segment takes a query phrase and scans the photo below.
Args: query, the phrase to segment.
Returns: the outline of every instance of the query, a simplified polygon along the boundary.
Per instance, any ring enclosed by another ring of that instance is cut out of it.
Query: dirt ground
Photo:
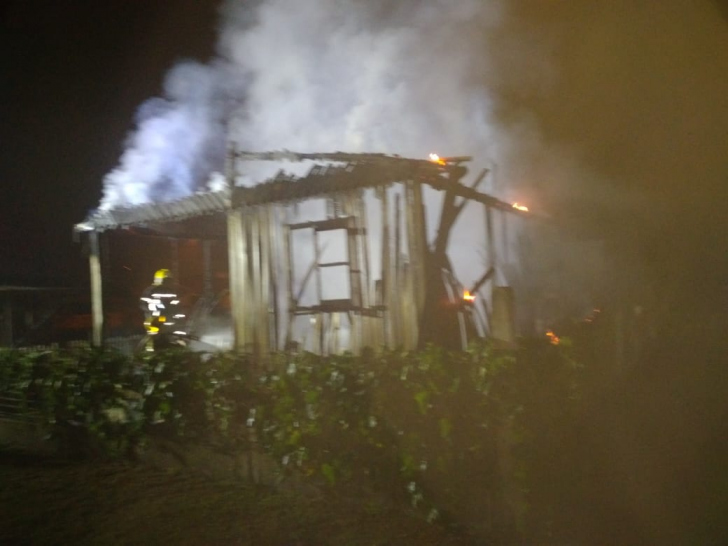
[[[471,543],[435,525],[431,525],[406,510],[374,496],[362,495],[355,498],[339,493],[313,495],[289,491],[283,492],[242,484],[222,483],[189,474],[168,474],[146,466],[107,462],[81,463],[42,459],[0,452],[0,544],[67,545],[132,545],[284,545],[288,546],[357,545],[459,545]]]

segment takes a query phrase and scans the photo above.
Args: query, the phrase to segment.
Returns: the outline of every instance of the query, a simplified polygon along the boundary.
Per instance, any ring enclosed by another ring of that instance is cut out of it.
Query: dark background
[[[103,176],[117,164],[127,134],[133,127],[134,112],[143,101],[160,93],[163,76],[176,61],[187,58],[204,61],[214,53],[218,1],[185,0],[149,2],[115,0],[99,2],[15,0],[7,3],[3,13],[3,51],[0,170],[0,281],[22,284],[81,284],[87,273],[80,246],[73,243],[72,227],[100,202]]]

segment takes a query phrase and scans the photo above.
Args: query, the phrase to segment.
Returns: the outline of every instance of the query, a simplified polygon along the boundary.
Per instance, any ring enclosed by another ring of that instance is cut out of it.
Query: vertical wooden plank
[[[315,316],[315,330],[317,342],[318,352],[322,356],[326,354],[325,336],[326,332],[325,323],[326,313],[321,312]]]
[[[240,283],[239,260],[238,255],[241,251],[239,243],[239,234],[240,226],[239,219],[235,218],[239,213],[238,211],[228,211],[226,220],[227,226],[227,246],[228,268],[228,286],[230,305],[230,310],[233,334],[233,341],[232,348],[237,351],[243,350],[240,347],[241,318],[238,309]]]
[[[422,189],[422,184],[418,182],[412,182],[413,199],[414,209],[416,253],[416,266],[415,270],[416,276],[416,307],[418,315],[418,324],[421,319],[424,308],[426,292],[426,269],[427,243],[426,226],[424,204]]]
[[[346,313],[349,323],[349,351],[355,355],[359,354],[361,345],[360,340],[360,325],[359,316],[354,312],[350,311]]]
[[[260,235],[261,215],[261,207],[259,206],[253,209],[251,214],[247,216],[250,227],[251,273],[250,284],[250,292],[248,295],[249,319],[249,325],[252,335],[253,347],[255,354],[259,356],[263,353],[263,349],[261,341],[261,312],[263,296],[262,293],[261,270],[261,239]]]
[[[278,205],[272,204],[269,209],[268,238],[270,251],[269,256],[270,294],[270,310],[271,346],[274,351],[280,350],[279,309],[279,289],[278,280],[281,274],[279,266],[279,261],[281,260],[280,237],[280,211]]]
[[[332,313],[331,320],[331,326],[329,342],[329,354],[339,354],[339,347],[340,317],[340,313]]]
[[[492,308],[493,296],[493,288],[498,281],[497,254],[496,242],[494,234],[493,217],[494,212],[490,206],[484,204],[484,213],[486,237],[486,251],[489,268],[493,268],[493,276],[491,282],[491,302],[490,304]],[[482,298],[481,303],[487,325],[488,333],[492,336],[493,332],[492,317],[486,298]]]
[[[284,348],[290,351],[293,340],[293,330],[295,319],[294,281],[293,253],[292,250],[292,232],[289,226],[289,218],[286,210],[285,219],[285,224],[283,228],[283,241],[285,246],[284,253],[287,287],[288,324],[286,329],[285,344]]]
[[[357,233],[357,223],[353,218],[356,213],[353,194],[349,192],[342,197],[344,214],[350,217],[347,233],[347,248],[350,273],[350,280],[351,300],[354,307],[359,309],[363,306],[362,289],[362,276]],[[362,322],[362,316],[360,310],[355,310],[349,314],[351,327],[350,336],[350,349],[353,354],[358,354],[361,350],[363,341]]]
[[[488,262],[488,267],[497,271],[496,264],[496,250],[493,229],[492,209],[489,205],[484,205],[486,236],[486,250]]]
[[[103,301],[102,278],[99,248],[99,233],[92,230],[89,234],[89,251],[90,249],[89,259],[92,311],[92,345],[99,348],[102,344],[103,330]]]
[[[247,309],[249,292],[249,262],[248,231],[246,223],[247,209],[245,210],[229,210],[227,218],[230,302],[234,336],[234,350],[241,352],[249,350],[251,342],[250,322]],[[236,167],[236,151],[234,143],[229,142],[225,167],[228,197],[230,200],[235,187]]]
[[[406,349],[410,350],[416,348],[419,342],[420,325],[424,303],[426,286],[425,277],[426,242],[422,195],[422,189],[419,183],[409,180],[405,184],[406,198],[407,240],[409,260],[408,284],[406,324],[408,345]]]
[[[349,193],[344,198],[345,213],[349,218],[349,223],[347,231],[347,245],[348,259],[350,266],[350,280],[351,298],[353,306],[359,308],[363,307],[362,288],[362,275],[359,251],[359,247],[356,233],[358,228],[357,223],[353,218],[355,214],[352,195]]]
[[[393,256],[393,273],[390,285],[389,298],[389,304],[391,307],[391,326],[393,342],[393,349],[402,344],[403,333],[402,326],[402,281],[401,226],[402,222],[401,207],[401,194],[396,192],[394,206],[394,244],[392,252]]]
[[[501,238],[503,247],[502,250],[503,260],[503,264],[504,268],[508,268],[509,256],[509,248],[510,244],[508,232],[508,214],[502,211],[500,212],[501,220]],[[502,274],[504,275],[506,271],[502,270]]]
[[[319,242],[318,232],[314,228],[313,233],[314,252],[315,272],[316,299],[320,305],[323,299],[322,286],[322,274],[320,265],[321,261],[321,250]]]
[[[227,217],[228,237],[229,285],[234,334],[234,350],[241,352],[247,350],[249,342],[247,313],[245,308],[247,292],[248,276],[248,257],[246,245],[246,235],[242,212],[238,210],[229,212]]]
[[[260,269],[261,273],[260,286],[260,321],[258,326],[260,333],[261,357],[266,363],[271,351],[271,322],[270,289],[271,279],[270,262],[271,258],[270,235],[270,211],[271,205],[265,205],[260,208]]]
[[[491,337],[506,346],[511,346],[515,341],[515,306],[513,288],[501,286],[493,289],[492,320]]]
[[[400,314],[402,330],[401,346],[406,350],[412,350],[416,348],[417,342],[418,325],[416,319],[416,313],[414,307],[414,296],[412,266],[410,261],[403,263],[402,271],[400,277]]]
[[[358,251],[361,252],[363,266],[362,275],[362,308],[370,312],[373,304],[370,264],[370,260],[368,238],[368,225],[364,200],[364,190],[359,190],[353,193],[354,215],[354,220],[356,228],[356,238]],[[374,337],[374,326],[373,321],[377,320],[366,312],[362,312],[362,318],[363,340],[362,346],[367,346],[373,348],[377,345]]]
[[[316,295],[316,299],[319,305],[322,305],[323,301],[321,262],[321,251],[319,241],[318,232],[314,228],[313,233],[314,251],[315,273]],[[324,313],[322,311],[313,317],[315,322],[314,327],[315,334],[318,346],[319,354],[323,355],[325,347],[324,344]]]
[[[381,284],[382,302],[384,309],[382,316],[382,323],[383,343],[386,348],[394,348],[394,343],[392,321],[392,299],[391,294],[392,288],[390,280],[391,272],[391,246],[389,224],[389,212],[387,186],[379,189],[378,196],[380,200],[382,229],[381,236]]]
[[[405,350],[409,350],[414,349],[413,342],[417,336],[417,324],[412,312],[412,308],[415,298],[412,280],[413,263],[416,255],[415,246],[414,209],[413,198],[411,190],[411,182],[406,182],[404,186],[404,194],[405,230],[407,241],[407,262],[403,271],[404,275],[402,286],[403,289],[401,294],[402,306],[403,346]]]

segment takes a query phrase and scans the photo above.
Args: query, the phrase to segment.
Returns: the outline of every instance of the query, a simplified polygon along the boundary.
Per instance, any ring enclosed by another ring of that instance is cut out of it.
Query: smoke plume
[[[226,138],[232,138],[240,147],[253,150],[286,149],[309,151],[385,152],[424,158],[433,150],[440,154],[470,154],[491,163],[505,145],[493,118],[494,99],[486,85],[489,75],[488,32],[500,25],[505,13],[498,1],[426,2],[418,0],[399,2],[340,0],[317,0],[303,3],[290,0],[272,0],[252,6],[247,2],[230,0],[223,4],[218,48],[219,58],[209,65],[187,62],[172,69],[165,82],[163,98],[150,100],[139,109],[136,129],[131,135],[118,167],[106,177],[102,207],[107,208],[177,198],[203,187],[212,171],[220,169]]]
[[[222,162],[225,154],[226,121],[239,102],[234,98],[244,92],[243,78],[229,64],[218,61],[208,65],[192,62],[181,63],[170,71],[164,82],[164,98],[150,99],[139,108],[136,118],[137,129],[130,135],[119,165],[105,177],[101,208],[106,209],[155,201],[164,201],[186,196],[199,187]]]
[[[721,230],[707,224],[709,218],[722,218],[718,204],[726,193],[725,132],[728,125],[728,88],[726,56],[728,29],[711,1],[638,4],[631,1],[547,3],[492,0],[370,0],[267,0],[256,2],[226,0],[222,6],[216,60],[207,64],[188,62],[175,67],[166,78],[163,96],[143,105],[118,167],[105,178],[102,207],[109,208],[180,197],[205,187],[214,171],[222,171],[225,142],[231,138],[241,149],[264,150],[379,152],[426,158],[428,153],[474,155],[473,171],[486,166],[493,170],[483,189],[573,222],[587,237],[611,237],[641,261],[648,251],[657,264],[667,262],[674,251],[671,245],[656,246],[666,229],[687,249],[693,249],[692,235],[712,234],[717,243]],[[482,225],[471,224],[466,211],[461,221],[461,235],[453,234],[453,262],[464,255],[468,226],[482,233]],[[238,182],[255,183],[267,174],[251,165]],[[714,261],[726,260],[714,243]],[[667,223],[677,215],[683,222]]]

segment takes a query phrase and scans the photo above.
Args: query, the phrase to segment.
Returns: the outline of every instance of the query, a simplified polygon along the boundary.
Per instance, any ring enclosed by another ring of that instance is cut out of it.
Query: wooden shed
[[[487,173],[483,171],[468,185],[463,183],[470,157],[415,159],[377,154],[265,152],[245,152],[230,148],[226,170],[227,187],[223,191],[198,193],[180,200],[93,212],[76,230],[89,240],[94,344],[102,344],[104,313],[102,302],[103,279],[99,238],[106,231],[142,228],[169,237],[226,240],[229,274],[229,289],[235,349],[264,355],[302,343],[295,326],[303,317],[310,349],[323,354],[348,350],[357,353],[364,347],[399,347],[411,350],[430,341],[465,343],[470,335],[482,335],[486,330],[512,333],[507,324],[492,328],[493,316],[512,322],[512,312],[492,312],[487,301],[512,301],[508,298],[474,297],[495,281],[496,264],[493,215],[523,215],[527,213],[477,189]],[[487,266],[474,286],[461,287],[453,275],[448,253],[450,231],[467,201],[482,207],[482,238],[486,243]],[[283,172],[251,187],[236,185],[239,170],[247,161],[306,162],[312,165],[302,177]],[[422,190],[427,187],[442,193],[439,227],[428,241],[426,224],[427,212]],[[336,270],[344,290],[331,297],[327,273]],[[328,259],[323,240],[335,238],[338,254]],[[306,235],[309,259],[300,264],[301,234]],[[295,213],[300,207],[317,202],[304,220]],[[443,299],[450,301],[449,311],[443,308]],[[374,217],[378,225],[369,225]]]

